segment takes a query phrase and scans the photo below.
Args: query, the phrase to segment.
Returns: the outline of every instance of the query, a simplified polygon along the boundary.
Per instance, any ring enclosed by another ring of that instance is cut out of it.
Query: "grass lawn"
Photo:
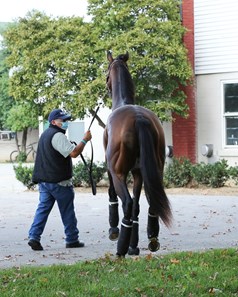
[[[226,297],[233,296],[238,296],[238,249],[223,249],[198,253],[192,252],[184,252],[171,254],[163,256],[131,257],[124,259],[111,259],[110,256],[93,261],[89,261],[79,262],[73,265],[57,265],[46,267],[24,267],[0,270],[0,296],[33,297],[81,297],[90,296],[104,297],[111,296],[128,297],[132,296],[145,297],[153,296],[182,297],[222,296]]]

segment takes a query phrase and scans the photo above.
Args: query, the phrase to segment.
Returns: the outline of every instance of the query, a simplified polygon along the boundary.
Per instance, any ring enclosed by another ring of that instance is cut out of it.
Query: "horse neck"
[[[118,73],[114,78],[112,81],[112,110],[113,110],[119,107],[130,104],[134,105],[135,103],[134,88],[133,84],[132,79],[129,73],[126,73],[126,74],[122,71],[118,71]]]

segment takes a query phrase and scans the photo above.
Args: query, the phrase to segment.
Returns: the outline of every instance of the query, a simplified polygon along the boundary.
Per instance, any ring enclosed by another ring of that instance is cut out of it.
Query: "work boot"
[[[28,243],[28,244],[32,249],[33,250],[39,250],[37,251],[42,250],[43,250],[43,248],[40,242],[32,239],[30,239]]]
[[[77,248],[84,247],[85,246],[84,242],[80,241],[75,241],[77,242],[70,243],[66,243],[66,248]]]

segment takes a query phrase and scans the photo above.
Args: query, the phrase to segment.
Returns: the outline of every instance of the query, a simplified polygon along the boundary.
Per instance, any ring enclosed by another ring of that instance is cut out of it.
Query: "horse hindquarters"
[[[149,119],[139,117],[141,118],[137,119],[135,125],[139,141],[140,153],[140,163],[141,173],[143,178],[145,191],[148,202],[150,206],[149,211],[151,215],[155,215],[160,217],[166,226],[170,226],[171,217],[171,213],[170,204],[166,194],[164,190],[162,177],[163,165],[162,167],[163,162],[157,154],[156,145],[155,146],[156,141],[163,141],[163,139],[159,139],[162,135],[157,135],[158,140],[152,139],[155,134],[152,130],[152,124]]]
[[[110,138],[110,145],[107,145],[106,152],[107,165],[108,169],[108,173],[110,183],[109,194],[109,221],[110,225],[109,234],[109,238],[112,240],[116,240],[119,235],[117,246],[117,255],[124,257],[128,251],[130,240],[132,228],[132,223],[131,219],[133,202],[127,187],[126,178],[129,170],[124,168],[125,162],[122,162],[124,154],[121,149],[120,156],[117,156],[117,150],[115,149],[116,145],[113,146],[112,143],[116,144],[115,143],[116,138]],[[121,224],[120,233],[117,226],[119,218],[118,213],[118,201],[117,197],[121,197],[123,212],[124,216],[122,220]],[[117,135],[114,128],[113,131],[114,131],[113,135]],[[118,164],[120,164],[119,169],[118,168]]]

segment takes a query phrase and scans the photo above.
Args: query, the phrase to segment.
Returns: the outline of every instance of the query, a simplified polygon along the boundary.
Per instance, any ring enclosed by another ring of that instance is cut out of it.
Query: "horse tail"
[[[158,215],[167,227],[171,226],[171,221],[172,215],[170,203],[168,198],[164,190],[163,183],[163,165],[158,164],[155,147],[155,142],[153,137],[153,133],[151,127],[150,121],[144,118],[140,118],[136,120],[135,125],[138,137],[139,142],[140,154],[140,167],[143,180],[144,184],[144,188],[147,199],[150,206],[149,211],[151,214]],[[161,164],[163,164],[163,160],[161,160]]]

